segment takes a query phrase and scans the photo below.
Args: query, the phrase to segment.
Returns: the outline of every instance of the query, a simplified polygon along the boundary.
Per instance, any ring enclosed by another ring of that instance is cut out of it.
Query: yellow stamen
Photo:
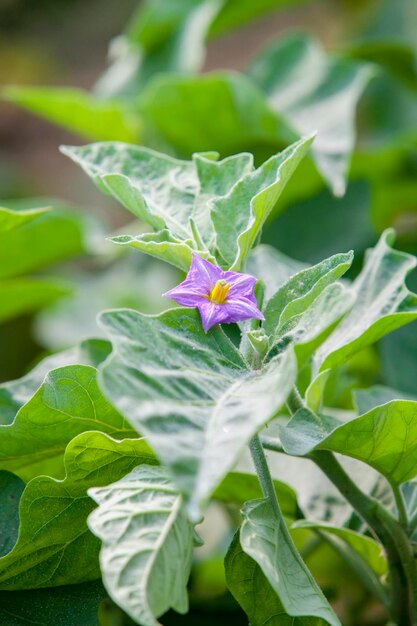
[[[224,304],[231,285],[224,280],[218,280],[215,285],[211,290],[209,296],[210,301],[216,304]]]

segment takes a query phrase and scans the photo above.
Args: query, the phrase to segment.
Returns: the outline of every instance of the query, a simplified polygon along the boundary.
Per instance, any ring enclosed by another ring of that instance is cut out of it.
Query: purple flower
[[[188,307],[197,307],[201,316],[203,329],[206,333],[214,324],[236,322],[255,318],[263,321],[264,317],[258,308],[254,293],[255,278],[249,275],[230,271],[225,271],[194,253],[190,269],[184,281],[163,295],[174,300],[179,304]]]

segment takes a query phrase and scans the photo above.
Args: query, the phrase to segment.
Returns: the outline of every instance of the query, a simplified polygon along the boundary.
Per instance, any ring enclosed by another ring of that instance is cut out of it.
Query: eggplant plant
[[[78,348],[50,356],[23,378],[0,386],[0,404],[6,423],[0,427],[0,464],[5,491],[20,497],[19,512],[11,499],[7,514],[19,521],[4,534],[9,537],[0,560],[0,586],[3,591],[50,588],[102,579],[109,596],[137,625],[156,626],[170,608],[184,614],[188,607],[187,586],[194,556],[202,548],[198,530],[212,501],[241,505],[240,522],[235,517],[234,536],[225,555],[226,584],[253,626],[291,623],[340,625],[339,619],[303,559],[292,535],[298,531],[312,532],[339,549],[395,625],[413,625],[416,619],[417,570],[414,554],[417,523],[414,481],[417,474],[417,401],[387,387],[375,386],[355,392],[355,409],[344,413],[327,402],[328,391],[348,363],[385,335],[417,318],[417,297],[404,284],[416,261],[412,255],[393,249],[394,233],[389,229],[368,253],[362,270],[352,282],[343,277],[353,262],[353,252],[343,251],[312,266],[300,266],[271,247],[259,243],[261,231],[291,175],[310,149],[314,137],[304,137],[256,168],[249,152],[220,159],[213,153],[196,153],[189,162],[144,148],[112,141],[62,150],[84,170],[102,192],[110,194],[151,228],[146,234],[113,237],[115,244],[137,249],[187,272],[185,280],[164,295],[180,304],[158,315],[146,315],[132,309],[107,310],[98,319],[106,338],[86,341]],[[298,503],[279,470],[290,458],[299,464],[302,477],[306,461],[318,467],[350,506],[343,520],[314,514]],[[392,491],[386,505],[374,493],[381,481]],[[350,469],[348,458],[360,461],[360,480]],[[132,289],[141,289],[139,276]]]

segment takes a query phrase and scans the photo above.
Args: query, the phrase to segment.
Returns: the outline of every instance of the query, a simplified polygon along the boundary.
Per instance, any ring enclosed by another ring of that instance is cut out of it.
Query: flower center
[[[210,301],[216,304],[224,304],[231,285],[224,280],[218,280],[215,285],[211,290],[209,296]]]

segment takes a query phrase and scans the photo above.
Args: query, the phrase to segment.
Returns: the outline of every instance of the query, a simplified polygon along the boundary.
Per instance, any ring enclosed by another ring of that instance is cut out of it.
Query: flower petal
[[[229,271],[224,273],[224,279],[230,284],[229,299],[241,298],[242,297],[247,298],[253,302],[256,306],[256,300],[253,293],[256,282],[256,278],[247,274],[232,272]]]
[[[211,288],[215,285],[218,280],[222,279],[224,273],[220,268],[196,254],[193,252],[191,266],[186,279],[187,281],[191,281],[196,285],[194,286],[200,285],[206,295],[210,293]]]
[[[175,301],[181,305],[189,307],[196,307],[200,303],[206,301],[206,295],[204,290],[199,286],[197,286],[192,282],[187,279],[172,289],[166,292],[162,295]]]
[[[234,299],[227,299],[226,304],[222,306],[227,310],[227,322],[232,322],[243,321],[249,319],[254,319],[263,320],[265,319],[262,313],[254,303],[250,299],[244,298],[238,298]]]
[[[227,309],[226,305],[219,305],[207,300],[197,306],[201,317],[203,329],[206,332],[213,326],[217,324],[227,322],[228,320],[228,316]]]

